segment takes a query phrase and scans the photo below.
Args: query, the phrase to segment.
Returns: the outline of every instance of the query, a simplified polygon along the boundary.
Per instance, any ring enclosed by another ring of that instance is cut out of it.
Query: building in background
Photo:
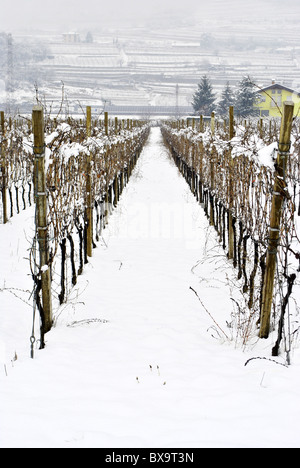
[[[284,86],[276,83],[273,80],[272,84],[262,89],[257,92],[258,97],[257,101],[255,105],[259,109],[261,117],[280,117],[283,110],[283,103],[286,101],[294,102],[295,106],[294,115],[300,116],[300,93],[294,90]]]
[[[70,43],[70,44],[74,43],[78,43],[81,42],[80,35],[78,33],[72,32],[68,32],[70,33],[65,33],[63,34],[63,38],[65,43]]]

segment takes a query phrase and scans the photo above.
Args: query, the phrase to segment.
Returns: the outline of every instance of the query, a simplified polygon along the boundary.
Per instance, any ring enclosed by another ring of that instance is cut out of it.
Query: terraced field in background
[[[273,79],[280,83],[297,90],[300,90],[300,33],[296,22],[284,28],[266,20],[259,23],[236,24],[229,29],[226,25],[201,24],[192,26],[148,29],[142,28],[133,28],[93,32],[93,43],[85,43],[85,33],[81,33],[81,43],[64,43],[63,35],[41,35],[37,38],[48,46],[49,54],[48,59],[40,63],[40,67],[47,79],[43,86],[43,91],[48,101],[55,105],[60,106],[62,81],[65,87],[65,96],[68,100],[69,111],[76,112],[80,106],[91,105],[101,109],[102,104],[120,106],[177,106],[189,106],[201,75],[206,74],[211,78],[215,91],[219,94],[228,80],[233,87],[245,75],[250,75],[260,86],[267,86]],[[176,99],[176,88],[178,84],[178,96]]]

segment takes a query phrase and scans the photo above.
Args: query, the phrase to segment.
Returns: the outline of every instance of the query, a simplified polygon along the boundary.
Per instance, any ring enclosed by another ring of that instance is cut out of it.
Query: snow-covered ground
[[[0,281],[0,448],[99,447],[109,448],[120,447],[194,448],[205,447],[300,447],[298,423],[300,416],[300,354],[297,348],[291,354],[292,365],[285,368],[283,357],[270,360],[271,340],[253,340],[246,349],[237,346],[234,331],[226,326],[232,311],[231,296],[235,294],[235,273],[219,245],[201,207],[178,172],[162,142],[159,128],[153,128],[130,181],[125,189],[93,256],[72,292],[67,304],[55,311],[55,327],[46,336],[46,348],[42,351],[35,349],[34,359],[30,359],[30,341],[32,322],[32,281],[29,274],[28,251],[32,234],[31,230],[33,213],[31,209],[11,219],[8,225],[0,226],[1,254]],[[252,360],[245,364],[252,357],[267,358]]]

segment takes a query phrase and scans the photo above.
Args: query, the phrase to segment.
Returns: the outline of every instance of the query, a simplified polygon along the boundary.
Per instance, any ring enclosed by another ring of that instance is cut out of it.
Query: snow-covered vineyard
[[[44,144],[38,146],[31,120],[12,123],[2,120],[2,196],[1,253],[0,284],[1,301],[0,324],[0,447],[300,447],[296,421],[300,415],[299,398],[299,229],[299,122],[293,121],[289,148],[280,146],[280,123],[272,122],[266,127],[257,121],[237,122],[232,135],[229,127],[219,123],[200,128],[198,122],[166,122],[162,125],[130,120],[90,120],[88,108],[86,120],[55,121],[45,116]],[[283,201],[269,332],[267,339],[260,338],[262,285],[270,251],[270,223],[277,167],[278,145],[282,154],[289,154],[281,195]],[[42,287],[45,274],[50,282],[51,327],[45,326],[45,298]],[[39,197],[47,197],[47,224],[42,226],[39,216]],[[38,173],[41,158],[45,166],[45,190],[41,190]],[[47,245],[46,263],[39,262]]]

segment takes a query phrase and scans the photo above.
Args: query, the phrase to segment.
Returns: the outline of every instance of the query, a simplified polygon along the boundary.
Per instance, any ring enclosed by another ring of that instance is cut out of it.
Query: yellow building
[[[283,103],[286,101],[293,101],[295,105],[294,115],[300,116],[300,93],[297,92],[287,87],[272,82],[271,85],[264,88],[257,92],[257,101],[255,105],[260,111],[260,116],[265,117],[281,117],[283,109]]]

